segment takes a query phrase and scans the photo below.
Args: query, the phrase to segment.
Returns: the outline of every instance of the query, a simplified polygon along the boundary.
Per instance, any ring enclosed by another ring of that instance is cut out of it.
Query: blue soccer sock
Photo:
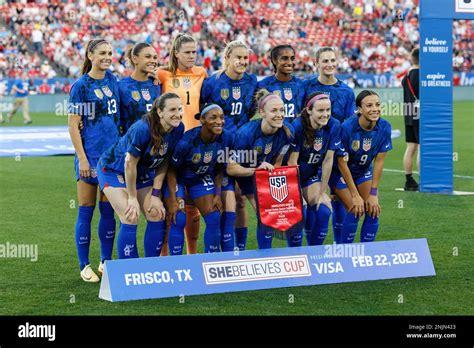
[[[248,233],[248,227],[241,227],[239,228],[235,228],[235,241],[236,245],[240,251],[241,251],[245,250],[246,246],[247,239]]]
[[[340,243],[342,227],[347,213],[345,208],[342,202],[338,200],[333,200],[331,203],[333,208],[332,221],[333,230],[334,234],[334,242],[339,243]]]
[[[116,222],[114,216],[114,210],[109,202],[99,202],[99,206],[100,216],[98,227],[98,233],[100,242],[101,258],[101,262],[104,262],[104,260],[112,260],[112,255],[114,243],[116,227]]]
[[[221,231],[222,235],[221,240],[221,251],[234,251],[234,232],[236,217],[236,212],[224,212],[221,218]]]
[[[319,208],[317,212],[317,220],[316,224],[313,229],[312,237],[311,241],[311,245],[321,245],[323,244],[328,232],[329,219],[331,214],[331,209],[324,204],[320,204]]]
[[[288,247],[298,247],[302,246],[303,234],[301,230],[302,229],[295,231],[292,229],[290,229],[290,230],[287,237],[287,243]]]
[[[145,231],[144,240],[144,245],[145,257],[156,257],[160,256],[161,251],[165,234],[165,221],[147,221],[147,226]]]
[[[345,218],[344,221],[341,233],[341,236],[340,243],[352,243],[354,240],[357,230],[359,219],[359,218],[350,213],[348,213]]]
[[[273,233],[270,228],[267,227],[258,223],[257,224],[257,235],[258,249],[267,249],[272,248]]]
[[[375,240],[379,225],[377,217],[373,218],[366,214],[363,223],[361,230],[361,242],[371,242]]]
[[[89,250],[91,235],[91,222],[95,206],[79,206],[77,218],[75,228],[75,234],[76,246],[80,265],[80,269],[83,270],[86,265],[90,263],[89,260]]]
[[[117,248],[118,258],[121,259],[134,258],[138,258],[138,252],[136,239],[137,229],[137,225],[126,224],[122,223],[119,230],[117,241]]]
[[[313,229],[317,222],[317,214],[316,205],[307,205],[306,214],[305,227],[305,231],[307,243],[307,245],[313,245],[311,244]]]
[[[203,251],[206,253],[212,253],[219,252],[221,239],[220,220],[221,216],[219,211],[217,210],[205,215],[204,218],[206,225],[204,237],[205,250]]]
[[[168,237],[169,255],[182,255],[184,244],[184,230],[186,223],[186,215],[183,211],[178,211],[176,215],[176,224],[171,223],[169,232]]]

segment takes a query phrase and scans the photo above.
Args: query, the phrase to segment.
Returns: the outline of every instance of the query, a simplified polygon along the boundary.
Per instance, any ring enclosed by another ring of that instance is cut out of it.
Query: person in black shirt
[[[402,81],[403,90],[404,108],[405,134],[407,146],[404,156],[403,162],[406,178],[405,187],[403,188],[407,191],[418,191],[419,184],[412,178],[413,159],[416,152],[417,156],[417,167],[419,171],[420,156],[419,145],[419,48],[415,48],[411,53],[412,66],[407,74]]]

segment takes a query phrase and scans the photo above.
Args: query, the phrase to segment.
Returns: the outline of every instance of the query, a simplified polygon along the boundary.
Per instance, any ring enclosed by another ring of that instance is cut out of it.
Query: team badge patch
[[[102,90],[107,97],[111,97],[112,96],[112,92],[109,88],[108,86],[102,86]]]
[[[371,140],[373,139],[369,138],[364,138],[363,141],[363,150],[367,152],[368,151],[371,149]]]
[[[236,100],[240,98],[241,94],[240,87],[233,87],[232,90],[233,98],[236,99]]]
[[[195,164],[199,163],[201,159],[201,154],[199,153],[195,153],[194,155],[193,153],[192,162]]]
[[[97,176],[97,172],[96,168],[90,168],[90,173],[92,178],[96,178]]]
[[[152,98],[151,97],[149,90],[141,90],[141,93],[143,97],[146,101],[148,101]]]
[[[179,88],[180,84],[179,80],[176,78],[175,77],[172,81],[173,87],[175,88]]]
[[[227,100],[229,96],[229,89],[221,89],[220,91],[220,95],[223,100]]]
[[[277,90],[273,91],[273,93],[274,94],[280,97],[281,99],[281,91],[280,90]]]
[[[228,185],[228,180],[229,180],[227,175],[224,175],[222,181],[222,185],[223,187]]]
[[[124,178],[122,175],[117,175],[117,179],[119,182],[119,183],[123,184],[125,183]]]
[[[272,148],[272,143],[267,143],[265,146],[264,154],[267,155],[271,152]]]
[[[288,196],[288,191],[287,180],[286,176],[271,176],[270,178],[269,176],[270,189],[270,193],[272,197],[273,198],[278,202],[280,203],[284,201]]]
[[[291,88],[284,88],[284,95],[285,99],[289,101],[293,99],[292,91]]]
[[[315,151],[320,151],[322,147],[323,141],[323,140],[320,136],[319,138],[315,138],[313,147]]]
[[[351,146],[352,150],[354,151],[358,151],[360,147],[360,141],[358,140],[353,140]]]
[[[139,101],[141,97],[139,92],[137,91],[132,91],[131,94],[132,98],[136,101]]]
[[[203,162],[207,164],[208,163],[211,161],[213,156],[213,152],[211,150],[210,152],[206,152],[204,155]]]
[[[95,89],[94,92],[96,96],[100,99],[102,99],[104,95],[103,94],[101,90],[99,89]]]
[[[183,85],[185,89],[190,89],[192,85],[192,82],[190,78],[188,77],[183,77]]]
[[[167,151],[168,143],[163,143],[165,144],[161,144],[160,147],[159,152],[160,156],[164,156],[165,155]]]

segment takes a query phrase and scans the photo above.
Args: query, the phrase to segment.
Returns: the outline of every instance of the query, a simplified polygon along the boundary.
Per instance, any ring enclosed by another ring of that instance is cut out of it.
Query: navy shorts
[[[91,176],[87,178],[80,175],[79,172],[79,161],[77,155],[75,155],[74,162],[75,171],[76,175],[76,180],[78,181],[80,180],[86,183],[93,185],[97,185],[99,184],[97,172],[97,164],[99,160],[98,158],[87,158],[87,159],[89,163]]]
[[[97,172],[98,180],[101,190],[107,187],[122,188],[126,188],[125,175],[103,167],[99,163],[97,167]],[[147,187],[153,186],[154,175],[154,171],[153,171],[140,178],[137,178],[136,185],[137,190]]]

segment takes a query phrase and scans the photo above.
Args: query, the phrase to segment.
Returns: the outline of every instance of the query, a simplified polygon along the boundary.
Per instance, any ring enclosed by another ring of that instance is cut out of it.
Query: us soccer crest
[[[363,141],[363,150],[367,152],[368,151],[371,149],[371,140],[373,139],[369,138],[364,138]]]
[[[220,91],[220,95],[223,100],[227,100],[229,96],[229,89],[221,89]]]
[[[213,152],[211,150],[210,152],[206,152],[204,155],[203,162],[207,164],[208,163],[211,161],[213,156]]]
[[[141,97],[139,92],[137,91],[132,91],[131,94],[132,98],[136,101],[139,101]]]
[[[112,96],[112,92],[109,88],[108,86],[102,86],[102,90],[107,97],[111,97]]]
[[[264,154],[267,155],[271,152],[272,148],[272,143],[267,143],[265,146]]]
[[[117,181],[118,179],[119,183],[124,184],[125,182],[124,177],[121,175],[117,175]]]
[[[177,89],[178,87],[179,89],[180,84],[179,80],[176,78],[175,77],[172,81],[173,87]]]
[[[288,196],[288,191],[287,180],[286,176],[271,176],[269,178],[270,190],[270,194],[276,201],[280,203],[284,201]]]
[[[313,147],[315,151],[320,151],[322,147],[323,141],[323,140],[320,136],[319,138],[315,138]]]
[[[289,101],[293,99],[292,91],[291,88],[284,88],[284,95],[285,99]]]
[[[142,95],[145,100],[148,101],[152,98],[151,97],[149,90],[141,90]]]
[[[188,77],[183,77],[183,85],[185,89],[190,89],[192,85],[192,82],[190,78]]]
[[[241,94],[240,87],[233,87],[232,90],[233,98],[236,99],[236,100],[240,98]]]
[[[164,143],[166,144],[161,144],[160,147],[159,152],[160,156],[164,156],[165,155],[167,151],[168,143]]]
[[[104,95],[103,94],[101,90],[99,89],[95,89],[94,92],[96,96],[100,99],[102,99]]]
[[[90,172],[92,178],[96,178],[97,176],[97,172],[96,168],[92,168],[91,167]]]
[[[201,159],[201,154],[199,153],[195,153],[194,155],[193,153],[192,162],[195,164],[199,163]]]
[[[358,140],[353,140],[351,146],[352,150],[354,151],[358,151],[360,147],[360,141]]]

